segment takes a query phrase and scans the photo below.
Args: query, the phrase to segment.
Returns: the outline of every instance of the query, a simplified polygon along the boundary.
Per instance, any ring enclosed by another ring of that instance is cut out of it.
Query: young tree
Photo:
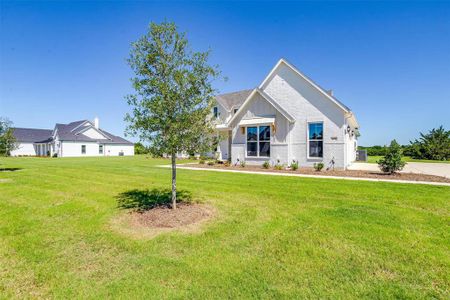
[[[381,170],[390,174],[394,173],[398,171],[402,170],[405,165],[405,163],[402,159],[402,151],[401,146],[395,141],[397,140],[393,140],[392,142],[391,140],[390,146],[386,149],[386,153],[383,158],[381,158],[378,162],[378,164]]]
[[[11,151],[12,151],[18,148],[18,145],[15,138],[13,134],[12,123],[12,122],[5,118],[0,118],[0,155],[5,156],[6,156],[10,155]]]
[[[135,74],[131,81],[136,92],[126,97],[128,103],[132,108],[132,112],[126,115],[125,119],[129,124],[126,130],[133,135],[138,135],[142,141],[149,141],[149,151],[154,155],[160,156],[166,154],[171,157],[172,171],[172,208],[176,209],[176,156],[178,152],[199,153],[210,151],[213,144],[214,134],[214,127],[212,122],[211,113],[215,91],[212,86],[212,81],[220,76],[217,66],[211,66],[208,62],[210,52],[193,52],[190,48],[184,33],[180,33],[174,23],[164,22],[160,24],[151,23],[147,33],[133,44],[128,62]]]
[[[450,160],[450,130],[446,131],[443,126],[441,126],[436,129],[434,128],[427,134],[420,133],[420,138],[411,143],[410,149],[411,155],[415,158],[423,159],[440,160]]]

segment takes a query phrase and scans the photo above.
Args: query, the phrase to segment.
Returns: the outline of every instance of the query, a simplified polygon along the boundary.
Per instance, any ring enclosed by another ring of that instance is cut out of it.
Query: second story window
[[[214,118],[218,118],[218,107],[214,107],[213,110]]]

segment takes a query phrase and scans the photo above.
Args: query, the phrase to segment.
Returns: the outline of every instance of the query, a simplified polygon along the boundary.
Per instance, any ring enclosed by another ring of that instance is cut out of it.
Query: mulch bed
[[[408,173],[403,173],[387,174],[382,172],[378,172],[358,170],[327,170],[317,171],[312,168],[303,167],[295,171],[291,170],[285,170],[265,169],[260,166],[250,165],[246,165],[245,167],[237,166],[226,166],[222,164],[217,164],[212,166],[205,164],[189,164],[188,167],[191,167],[207,169],[226,169],[244,171],[268,172],[279,173],[300,174],[311,175],[332,176],[353,177],[368,178],[392,180],[422,181],[431,182],[437,182],[450,183],[450,179],[444,177],[431,175]]]
[[[176,209],[172,209],[167,206],[159,206],[143,212],[131,212],[133,222],[137,223],[136,225],[155,228],[178,228],[199,223],[211,217],[213,213],[212,209],[205,205],[194,203],[178,203]]]

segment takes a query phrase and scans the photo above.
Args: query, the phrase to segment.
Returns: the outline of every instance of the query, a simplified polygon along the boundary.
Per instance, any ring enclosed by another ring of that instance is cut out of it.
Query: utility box
[[[356,155],[356,161],[367,162],[368,158],[367,154],[367,150],[357,150]]]

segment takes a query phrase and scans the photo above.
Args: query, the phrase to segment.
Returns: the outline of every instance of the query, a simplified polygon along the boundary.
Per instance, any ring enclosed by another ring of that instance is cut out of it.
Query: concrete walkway
[[[352,180],[361,181],[384,182],[397,183],[416,184],[420,184],[440,186],[450,186],[450,183],[435,182],[417,181],[397,180],[393,180],[372,178],[354,177],[334,176],[314,175],[304,174],[286,173],[282,173],[258,171],[233,170],[231,169],[219,169],[205,168],[189,167],[189,164],[181,164],[177,165],[177,169],[184,169],[198,171],[205,171],[222,172],[237,173],[252,174],[265,175],[280,176],[299,177],[310,178],[333,179]],[[168,168],[172,167],[169,165],[161,165],[158,167]]]
[[[450,178],[450,164],[444,163],[430,163],[412,162],[407,163],[402,172],[405,173],[411,173],[432,175],[445,177]],[[379,171],[378,164],[366,163],[354,163],[347,169],[354,170]]]

